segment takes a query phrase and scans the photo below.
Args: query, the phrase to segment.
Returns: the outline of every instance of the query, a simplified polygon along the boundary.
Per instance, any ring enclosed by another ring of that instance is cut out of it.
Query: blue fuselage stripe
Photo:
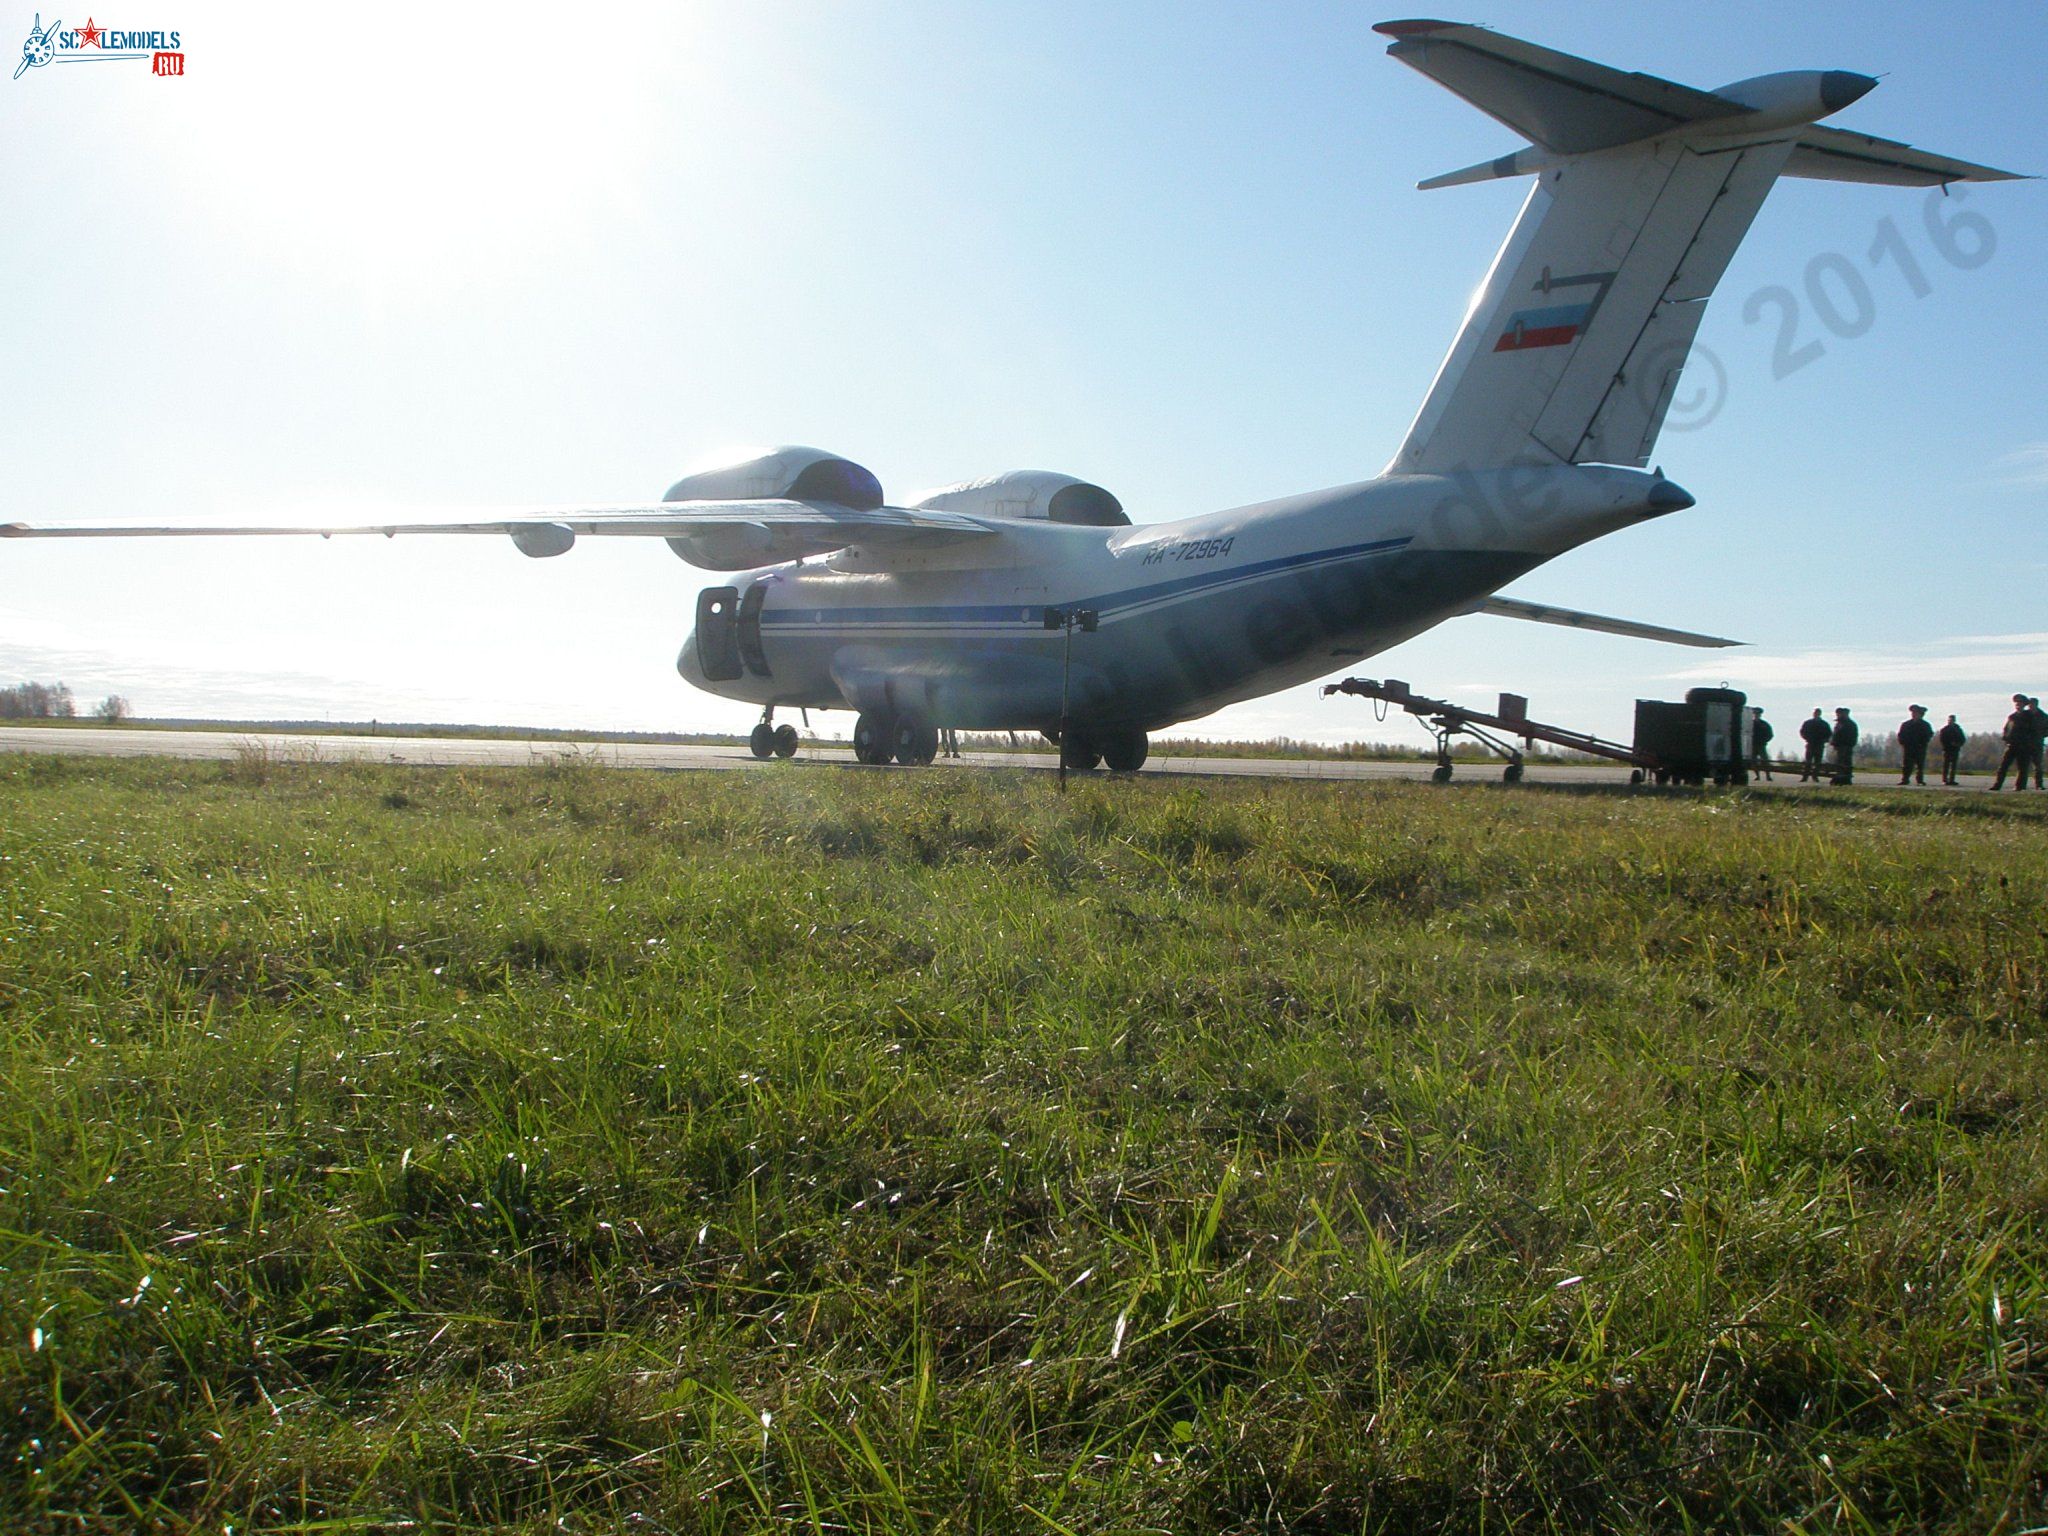
[[[1237,567],[1229,566],[1092,597],[1062,600],[1060,606],[1091,608],[1107,619],[1201,591],[1213,591],[1289,572],[1399,550],[1411,541],[1406,536],[1335,548],[1311,551]],[[797,608],[768,607],[760,614],[763,627],[847,625],[985,625],[1007,627],[1042,627],[1044,604],[1003,604]]]

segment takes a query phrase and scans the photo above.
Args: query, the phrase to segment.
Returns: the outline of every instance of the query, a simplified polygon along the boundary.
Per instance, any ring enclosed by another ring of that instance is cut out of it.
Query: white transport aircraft
[[[1404,442],[1379,478],[1169,523],[1134,526],[1108,490],[1062,473],[1015,470],[889,505],[874,475],[848,458],[794,447],[680,479],[660,504],[512,509],[361,526],[0,526],[11,538],[229,534],[500,533],[531,557],[562,555],[581,536],[658,536],[691,565],[735,575],[701,593],[677,669],[693,686],[763,707],[751,744],[759,756],[796,751],[796,730],[772,724],[775,708],[856,710],[855,753],[866,763],[929,763],[942,727],[1037,730],[1058,741],[1068,766],[1137,770],[1152,731],[1322,676],[1458,616],[1480,612],[1709,647],[1735,642],[1493,596],[1532,568],[1593,538],[1694,504],[1691,496],[1647,465],[1707,301],[1767,193],[1780,176],[1921,186],[2012,178],[2009,173],[1814,124],[1865,95],[1877,81],[1841,70],[1776,73],[1706,91],[1589,62],[1474,26],[1413,19],[1380,24],[1392,56],[1447,87],[1530,142],[1503,157],[1420,183],[1426,188],[1529,175],[1535,182]]]

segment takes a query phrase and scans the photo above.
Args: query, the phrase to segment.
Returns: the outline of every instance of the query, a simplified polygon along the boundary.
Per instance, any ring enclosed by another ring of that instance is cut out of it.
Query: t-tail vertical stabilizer
[[[1603,66],[1472,26],[1436,21],[1399,21],[1375,29],[1394,39],[1389,54],[1437,81],[1532,141],[1518,152],[1422,183],[1426,188],[1532,174],[1534,185],[1388,473],[1429,473],[1533,463],[1647,465],[1708,299],[1780,174],[1913,185],[2007,178],[2013,174],[1812,125],[1875,87],[1872,78],[1843,71],[1798,71],[1765,76],[1708,91]]]

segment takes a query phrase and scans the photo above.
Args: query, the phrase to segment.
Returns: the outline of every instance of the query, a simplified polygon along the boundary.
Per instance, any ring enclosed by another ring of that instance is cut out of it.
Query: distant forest
[[[71,689],[63,683],[46,684],[31,681],[0,689],[0,719],[69,719],[78,717],[78,709]],[[111,722],[128,718],[131,712],[128,701],[119,695],[110,695],[92,708],[93,717]]]

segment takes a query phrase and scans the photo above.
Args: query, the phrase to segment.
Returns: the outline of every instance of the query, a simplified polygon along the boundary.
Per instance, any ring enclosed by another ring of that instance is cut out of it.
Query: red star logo
[[[97,28],[91,17],[83,28],[77,29],[78,46],[82,48],[89,46],[101,46],[101,29]]]

